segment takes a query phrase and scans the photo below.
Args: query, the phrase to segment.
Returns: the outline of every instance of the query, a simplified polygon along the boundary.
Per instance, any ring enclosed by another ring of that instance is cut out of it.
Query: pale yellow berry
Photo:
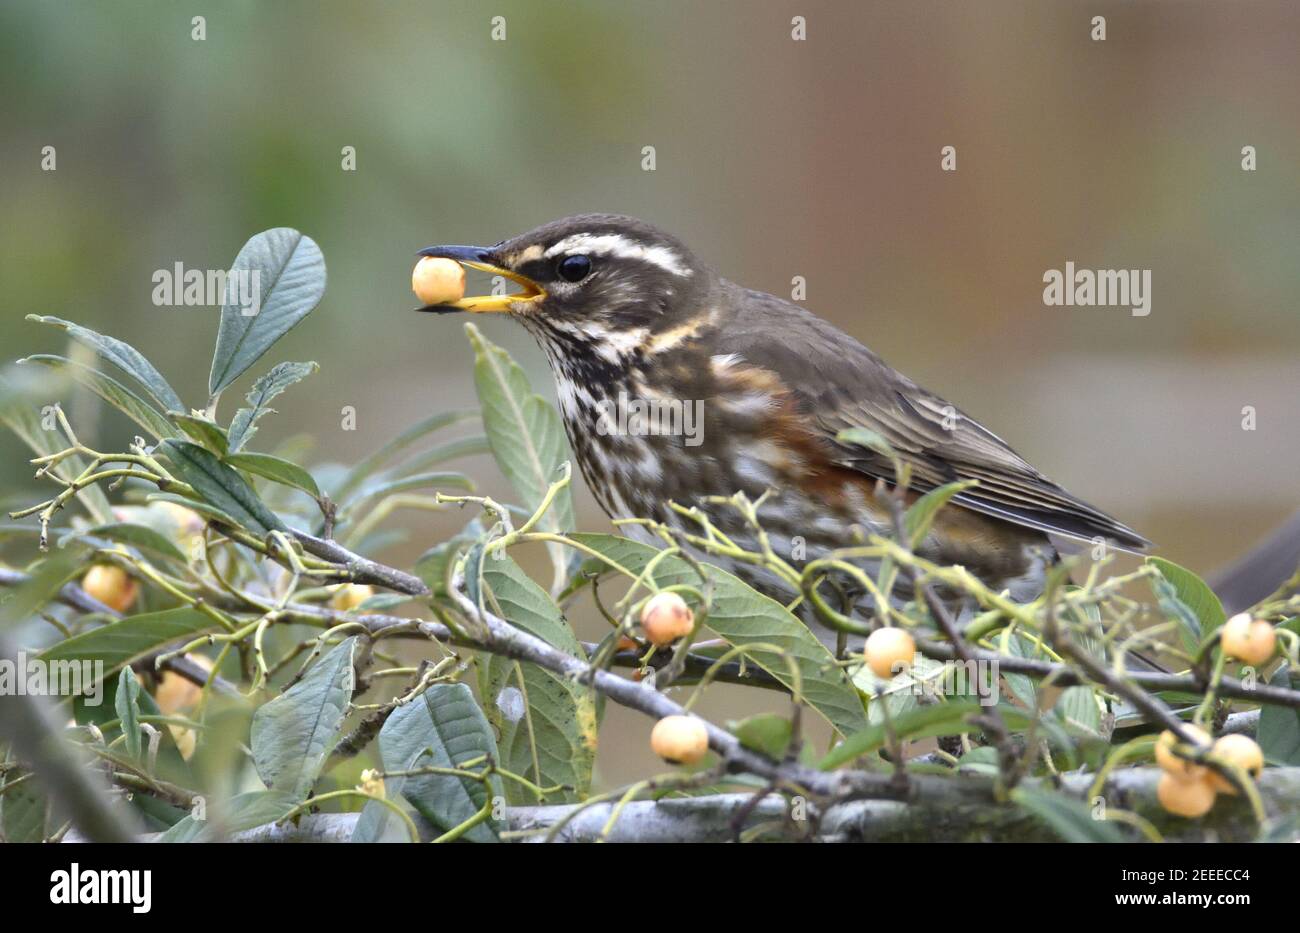
[[[187,542],[190,537],[203,531],[206,523],[204,518],[193,510],[174,502],[162,500],[151,504],[151,508],[167,518],[177,528],[177,537],[183,543]]]
[[[1240,613],[1228,619],[1221,630],[1220,637],[1222,649],[1229,656],[1249,665],[1256,666],[1264,663],[1273,657],[1276,647],[1276,632],[1273,626],[1264,620],[1252,620],[1248,613]]]
[[[334,592],[331,599],[331,607],[339,611],[352,611],[361,605],[368,599],[374,595],[374,590],[370,585],[347,583],[339,586]]]
[[[82,588],[92,597],[119,612],[126,612],[135,601],[138,588],[136,582],[121,568],[115,565],[94,565],[86,574],[81,583]]]
[[[656,754],[670,763],[690,765],[699,762],[708,750],[708,733],[703,721],[695,717],[686,715],[671,715],[659,720],[651,732],[651,747]]]
[[[422,257],[414,268],[412,276],[412,288],[417,297],[426,305],[438,305],[454,302],[464,297],[466,276],[464,267],[454,260],[445,258]]]
[[[913,638],[906,630],[894,627],[886,627],[874,630],[868,637],[864,647],[864,654],[867,665],[878,678],[890,678],[912,665],[917,647]]]
[[[682,598],[675,592],[661,592],[652,597],[643,607],[641,615],[641,623],[648,641],[659,647],[666,646],[690,633],[694,625],[694,616],[692,611]]]
[[[1206,771],[1206,767],[1176,756],[1172,749],[1180,741],[1171,730],[1166,730],[1159,736],[1155,745],[1155,761],[1161,769],[1179,779],[1186,780],[1203,778]],[[1211,737],[1204,729],[1188,724],[1183,726],[1183,730],[1194,739],[1196,745],[1206,747],[1211,744]]]
[[[1211,748],[1211,754],[1215,757],[1246,771],[1253,779],[1258,777],[1264,766],[1264,755],[1259,745],[1249,736],[1238,734],[1228,734],[1217,739]],[[1211,771],[1209,777],[1211,785],[1219,792],[1236,795],[1237,791],[1236,787],[1222,775]]]
[[[1190,818],[1201,817],[1212,808],[1216,794],[1215,790],[1205,778],[1185,780],[1167,772],[1161,775],[1157,787],[1157,798],[1163,808],[1173,814]]]
[[[202,695],[202,689],[190,680],[169,670],[163,672],[154,694],[159,710],[164,716],[184,716],[197,707]],[[189,760],[193,754],[198,740],[194,730],[179,724],[169,723],[168,727],[180,753],[185,760]],[[209,672],[212,667],[212,661],[203,655],[186,655],[187,659]]]

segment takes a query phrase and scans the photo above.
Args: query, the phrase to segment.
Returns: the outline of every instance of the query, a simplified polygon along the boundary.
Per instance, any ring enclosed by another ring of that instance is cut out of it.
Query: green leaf
[[[399,606],[414,601],[415,597],[398,593],[380,593],[369,597],[356,607],[357,611],[364,612],[386,613]]]
[[[387,495],[428,487],[438,487],[472,492],[476,486],[471,480],[462,474],[453,472],[427,472],[381,483],[363,490],[360,496],[348,504],[349,510],[357,510],[363,505]]]
[[[465,684],[435,684],[411,703],[398,708],[385,723],[377,739],[384,771],[408,771],[423,767],[458,768],[475,759],[497,760],[498,754],[492,730],[469,689]],[[488,783],[464,776],[425,774],[386,778],[385,794],[404,797],[428,822],[442,832],[450,831],[476,815],[490,799],[503,794],[500,777],[494,775]],[[366,806],[351,840],[355,842],[374,841],[381,837],[391,813],[385,806],[371,801]],[[496,830],[490,819],[470,829],[462,838],[477,842],[497,842]],[[482,769],[482,763],[471,766],[474,771]]]
[[[779,761],[787,755],[792,736],[792,724],[789,719],[775,714],[765,713],[748,717],[744,720],[728,722],[727,727],[737,738],[744,747],[759,752]]]
[[[892,726],[896,737],[915,739],[960,734],[978,730],[968,724],[968,717],[978,714],[983,708],[975,701],[954,701],[911,708],[892,718]],[[888,740],[888,732],[883,722],[874,724],[849,736],[824,757],[818,766],[825,770],[832,769],[884,747]]]
[[[43,783],[37,776],[32,776],[0,795],[0,832],[7,843],[43,843],[54,828],[50,823],[50,806],[44,790]],[[19,769],[7,771],[1,785],[12,784],[31,772]]]
[[[28,579],[12,590],[0,592],[0,631],[22,622],[56,597],[63,585],[81,570],[85,558],[80,548],[73,548],[54,553],[42,560],[32,568]]]
[[[1257,735],[1257,739],[1267,761],[1274,764],[1286,766],[1300,766],[1300,710],[1280,706],[1266,705],[1261,709]],[[1269,680],[1270,685],[1287,689],[1291,688],[1290,670],[1284,663]]]
[[[1146,563],[1156,569],[1160,577],[1152,579],[1152,588],[1163,612],[1180,624],[1185,646],[1191,652],[1195,652],[1201,639],[1226,622],[1226,614],[1219,599],[1205,581],[1191,571],[1165,559],[1153,556],[1146,558]]]
[[[530,513],[540,506],[551,484],[560,478],[560,467],[570,456],[560,416],[543,398],[533,392],[523,371],[504,350],[488,341],[473,324],[466,324],[466,331],[475,351],[475,381],[487,437],[496,462]],[[575,528],[571,488],[566,488],[558,494],[539,526],[544,530],[561,533]],[[558,574],[565,565],[563,546],[551,543],[547,545]]]
[[[286,460],[268,454],[256,453],[240,453],[230,455],[224,459],[227,464],[284,485],[299,489],[316,499],[320,499],[321,493],[313,477],[303,468]]]
[[[896,459],[897,455],[894,449],[884,436],[877,432],[863,427],[852,427],[840,431],[835,438],[838,443],[858,446],[875,451],[892,460]]]
[[[182,607],[128,617],[113,623],[83,632],[50,647],[40,654],[40,660],[48,665],[77,661],[103,662],[103,678],[114,676],[121,668],[177,642],[217,628],[217,624],[209,617],[189,607]]]
[[[714,582],[713,605],[705,625],[733,645],[776,644],[794,659],[801,674],[804,698],[842,734],[853,734],[867,725],[862,699],[842,668],[838,667],[832,654],[802,622],[779,603],[753,590],[740,580],[718,568],[705,565]],[[640,574],[659,549],[624,538],[607,535],[578,533],[570,537],[610,559],[632,573]],[[658,587],[679,584],[699,585],[700,581],[691,566],[676,556],[659,561],[653,576]],[[784,658],[770,651],[757,651],[746,656],[786,685],[792,686],[791,670]]]
[[[472,435],[442,444],[416,456],[403,466],[403,471],[420,472],[449,460],[479,455],[490,454],[491,450],[485,435]]]
[[[547,799],[571,801],[584,797],[590,785],[597,742],[599,708],[591,689],[538,666],[491,655],[480,661],[480,689],[489,719],[499,731],[502,760],[505,767],[543,786],[564,785],[570,789]],[[485,601],[489,609],[512,624],[573,657],[586,661],[584,650],[553,600],[510,559],[492,556],[482,562],[482,581],[486,588]],[[506,797],[523,802],[526,793],[511,781]]]
[[[142,753],[142,741],[139,706],[141,687],[130,666],[124,666],[120,673],[115,700],[115,709],[119,720],[127,754],[131,759],[140,760]]]
[[[1021,658],[1033,659],[1046,657],[1044,650],[1031,638],[1008,626],[996,635],[1000,652]],[[1038,690],[1036,682],[1027,675],[1003,671],[1002,676],[1016,699],[1028,709],[1036,709],[1038,705]]]
[[[265,414],[273,412],[268,406],[270,401],[282,393],[290,386],[317,371],[320,367],[314,362],[299,363],[293,362],[281,362],[257,379],[246,397],[251,407],[238,409],[232,420],[229,433],[230,450],[235,453],[242,449],[256,432],[256,421]]]
[[[371,473],[427,435],[443,428],[476,416],[477,412],[467,411],[437,413],[410,427],[353,467],[333,494],[335,501],[346,501],[349,497]]]
[[[914,502],[905,513],[904,522],[911,548],[916,548],[923,541],[939,511],[956,495],[965,490],[978,485],[978,480],[966,480],[948,483],[929,491]]]
[[[64,371],[107,403],[121,411],[154,437],[161,439],[177,436],[177,430],[160,411],[110,376],[60,356],[43,354],[28,357],[21,362],[39,364]]]
[[[1062,693],[1053,710],[1061,719],[1067,723],[1081,728],[1096,735],[1101,733],[1101,711],[1092,688],[1080,685],[1067,688]]]
[[[981,746],[972,749],[964,754],[958,759],[957,767],[960,772],[982,774],[988,776],[996,776],[999,771],[999,752],[994,746]]]
[[[484,532],[480,521],[475,517],[462,532],[432,547],[417,559],[413,569],[415,573],[430,589],[435,597],[444,597],[450,594],[450,580],[456,559],[460,553],[480,538]]]
[[[276,515],[263,503],[249,484],[231,467],[223,463],[206,449],[185,441],[169,440],[161,446],[178,477],[192,487],[203,500],[235,519],[237,523],[263,535],[272,530],[284,530],[284,526]]]
[[[121,674],[133,668],[123,667],[116,680],[104,678],[102,695],[91,696],[79,695],[72,698],[71,712],[76,723],[81,726],[94,725],[100,729],[111,750],[102,750],[106,762],[116,760],[132,767],[139,763],[139,758],[117,752],[117,737],[126,735],[122,716],[123,690],[130,691],[126,700],[134,704],[137,718],[136,730],[145,717],[158,717],[162,714],[153,697],[141,688],[133,690],[122,683]],[[174,779],[190,773],[187,765],[176,745],[170,730],[160,724],[158,756],[154,764],[158,776]]]
[[[218,336],[209,382],[209,393],[215,396],[242,374],[268,350],[271,345],[301,321],[319,302],[326,287],[326,268],[320,249],[312,239],[291,228],[275,228],[255,235],[241,249],[227,278]],[[236,286],[242,275],[258,275],[252,302],[247,302]]]
[[[46,430],[42,412],[46,399],[60,396],[70,384],[65,373],[43,369],[24,368],[15,364],[0,370],[0,422],[39,456],[57,452],[67,445],[60,431]],[[112,520],[112,508],[100,484],[93,484],[78,491],[75,497],[97,523]],[[74,455],[64,460],[61,466],[52,471],[57,476],[74,477],[82,472],[86,463],[81,457]]]
[[[1048,825],[1066,842],[1081,843],[1118,843],[1126,841],[1124,835],[1115,823],[1095,818],[1091,810],[1084,802],[1056,791],[1025,787],[1012,790],[1011,799],[1022,808]]]
[[[320,659],[301,680],[257,710],[252,721],[250,743],[257,772],[269,789],[290,793],[299,800],[305,799],[311,790],[330,751],[336,743],[355,687],[354,656],[357,640],[355,636],[345,640]]]
[[[887,710],[889,717],[896,717],[918,706],[921,697],[928,694],[944,694],[946,663],[918,655],[909,667],[888,678],[878,677],[864,664],[848,668],[852,682],[864,694],[870,697],[867,712],[869,722],[875,724],[883,722]]]
[[[138,351],[124,341],[98,333],[86,327],[52,316],[27,315],[26,320],[62,327],[74,339],[92,348],[100,355],[139,382],[164,411],[184,411],[185,407],[181,399],[155,367]]]
[[[233,834],[279,821],[293,811],[300,801],[292,792],[257,790],[235,795],[216,813],[208,812],[207,819],[197,821],[192,815],[180,820],[158,838],[158,842],[169,843],[203,842],[214,841],[222,834]]]
[[[96,537],[123,544],[177,561],[183,564],[187,562],[187,557],[167,536],[146,525],[127,522],[121,522],[96,526],[84,532],[79,533],[79,537]]]
[[[167,416],[187,435],[218,456],[225,456],[229,449],[229,440],[225,429],[208,419],[178,411],[170,411]]]

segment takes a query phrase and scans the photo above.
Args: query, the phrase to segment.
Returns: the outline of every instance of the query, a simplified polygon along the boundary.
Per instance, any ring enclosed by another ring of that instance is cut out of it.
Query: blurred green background
[[[22,321],[25,313],[57,314],[127,340],[151,357],[191,405],[202,405],[218,309],[154,307],[152,272],[173,267],[226,268],[247,236],[271,226],[296,226],[322,245],[330,284],[320,309],[274,349],[272,359],[319,360],[322,373],[278,399],[257,446],[303,431],[318,437],[317,458],[352,462],[430,410],[473,405],[471,358],[458,320],[410,314],[409,274],[417,248],[435,242],[491,243],[559,216],[588,210],[632,213],[675,232],[730,279],[787,296],[793,275],[806,277],[808,305],[989,425],[1050,476],[1151,536],[1164,555],[1206,574],[1233,559],[1297,506],[1300,435],[1300,265],[1295,258],[1300,207],[1300,4],[1152,2],[1143,3],[495,2],[6,2],[0,9],[0,344],[5,358],[62,350],[58,332]],[[1152,314],[1135,318],[1122,309],[1043,307],[1043,273],[1070,260],[1081,268],[1152,269]],[[613,710],[605,733],[631,737],[600,758],[606,781],[646,772],[645,721]],[[508,347],[548,395],[551,378],[529,336],[506,320],[478,320],[490,338]],[[33,491],[23,449],[7,435],[0,443],[0,497],[8,507]],[[413,515],[410,544],[385,556],[406,562],[466,517]],[[84,439],[111,447],[135,432],[79,401]],[[582,526],[609,527],[588,493],[578,490]],[[508,493],[487,461],[469,467],[495,496]],[[958,171],[940,171],[940,149],[956,146]],[[357,430],[340,431],[340,409],[356,406]],[[793,15],[807,18],[807,42],[791,41]],[[1244,145],[1257,147],[1258,171],[1241,171]],[[43,146],[56,147],[57,171],[41,171]],[[506,17],[506,41],[491,40],[491,17]],[[1095,15],[1106,16],[1106,42],[1089,38]],[[656,147],[657,170],[642,171],[642,146]],[[356,147],[356,171],[341,169],[343,146]],[[206,17],[206,40],[191,39],[194,15]],[[1255,407],[1257,430],[1242,430],[1243,407]]]

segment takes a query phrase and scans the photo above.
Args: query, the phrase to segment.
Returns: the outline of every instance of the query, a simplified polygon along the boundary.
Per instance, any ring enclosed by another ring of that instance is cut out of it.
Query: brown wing
[[[894,479],[890,460],[869,448],[838,443],[836,436],[846,428],[862,427],[880,434],[913,468],[913,487],[924,491],[954,480],[977,479],[979,485],[955,497],[954,502],[973,510],[1042,531],[1087,540],[1101,535],[1123,549],[1139,551],[1151,545],[1143,536],[1076,497],[1037,471],[997,436],[952,405],[898,373],[857,341],[801,308],[762,293],[738,290],[730,306],[742,308],[717,338],[717,352],[734,353],[747,363],[776,373],[791,390],[808,417],[810,428],[829,444],[837,461],[873,477]]]

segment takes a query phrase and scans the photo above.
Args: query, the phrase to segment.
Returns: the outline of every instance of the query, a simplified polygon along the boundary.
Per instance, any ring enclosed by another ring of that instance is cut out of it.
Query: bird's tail
[[[1273,533],[1236,562],[1212,577],[1210,585],[1223,604],[1225,611],[1230,615],[1248,608],[1268,596],[1297,572],[1300,561],[1300,510]]]

